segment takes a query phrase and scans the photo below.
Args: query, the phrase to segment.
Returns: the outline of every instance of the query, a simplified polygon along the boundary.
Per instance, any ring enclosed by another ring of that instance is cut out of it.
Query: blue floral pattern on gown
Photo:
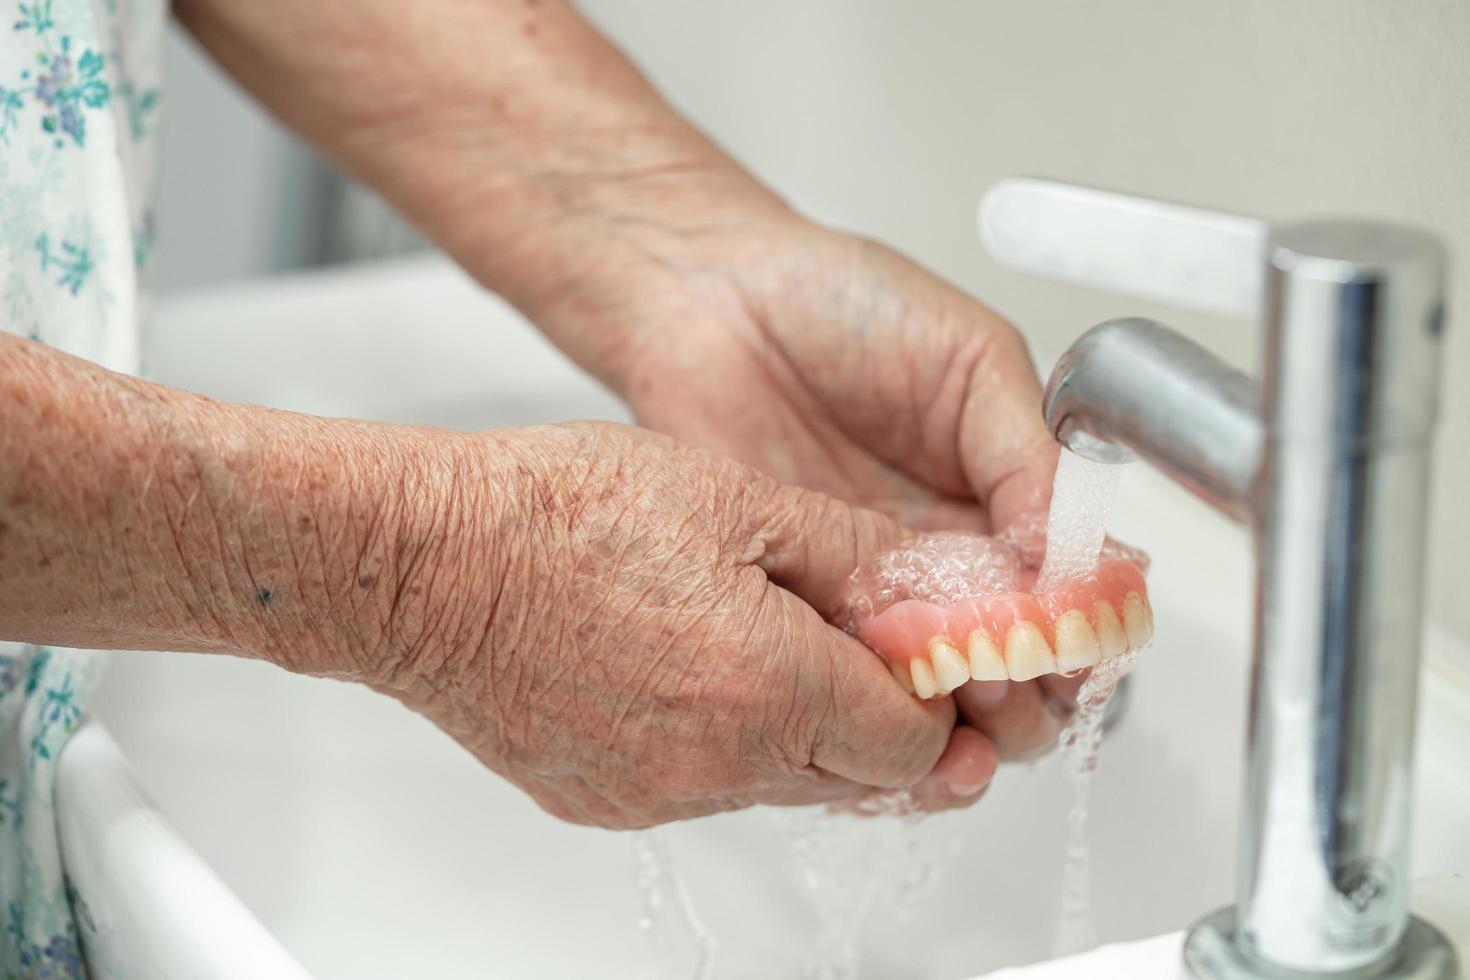
[[[152,204],[166,0],[0,0],[0,330],[26,336],[121,372],[137,371],[143,283],[153,234]],[[54,773],[64,742],[79,723],[99,672],[96,653],[0,642],[0,978],[23,980],[86,977],[80,931],[61,860],[53,801]]]

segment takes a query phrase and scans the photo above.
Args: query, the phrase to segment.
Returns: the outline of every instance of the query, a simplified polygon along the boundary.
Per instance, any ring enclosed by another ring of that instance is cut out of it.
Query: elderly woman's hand
[[[859,556],[896,542],[899,528],[880,515],[786,486],[734,462],[635,428],[579,424],[495,433],[456,442],[459,478],[441,492],[415,552],[397,578],[376,685],[421,711],[558,817],[606,826],[635,827],[759,803],[799,803],[848,799],[874,786],[905,787],[925,776],[943,751],[953,722],[952,704],[925,705],[906,695],[873,653],[823,620]],[[981,754],[965,777],[974,785],[987,780],[994,760]]]
[[[732,194],[707,207],[737,210],[745,219],[698,223],[687,214],[661,214],[623,228],[609,257],[588,269],[577,290],[556,296],[537,310],[547,328],[627,398],[643,423],[751,464],[785,482],[816,489],[924,529],[999,530],[1019,518],[1046,512],[1058,449],[1041,420],[1041,388],[1019,333],[994,312],[886,247],[813,225],[754,193],[740,206]],[[1054,746],[1084,678],[1049,675],[1030,682],[965,686],[955,695],[961,721],[994,741],[1002,758],[1026,758]]]

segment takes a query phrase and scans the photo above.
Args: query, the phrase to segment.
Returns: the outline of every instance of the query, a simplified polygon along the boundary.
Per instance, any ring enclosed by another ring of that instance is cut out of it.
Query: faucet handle
[[[1019,271],[1212,313],[1259,320],[1263,311],[1268,224],[1260,219],[1185,206],[1044,179],[1019,177],[1000,180],[984,195],[978,210],[979,231],[984,245],[996,260]]]

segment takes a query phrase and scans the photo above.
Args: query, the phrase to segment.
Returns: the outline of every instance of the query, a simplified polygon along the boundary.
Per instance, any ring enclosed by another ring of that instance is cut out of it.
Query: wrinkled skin
[[[635,428],[584,424],[495,435],[498,454],[510,446],[516,461],[503,487],[493,533],[463,526],[465,486],[446,499],[444,551],[420,561],[398,590],[411,601],[398,611],[394,635],[408,642],[399,669],[376,684],[422,712],[558,818],[609,827],[637,827],[759,803],[808,803],[853,798],[872,786],[904,787],[922,778],[942,752],[953,723],[952,704],[925,705],[905,695],[873,652],[822,620],[858,557],[892,546],[903,532],[890,520],[816,494],[784,487],[740,464]]]
[[[882,245],[820,228],[784,211],[712,232],[640,231],[637,251],[655,262],[634,262],[576,314],[624,341],[620,350],[593,363],[631,403],[640,422],[749,463],[780,479],[879,510],[912,527],[994,530],[1046,510],[1058,451],[1040,416],[1041,387],[1019,332],[996,313]],[[1021,683],[972,683],[955,693],[960,715],[955,757],[966,754],[978,732],[1005,759],[1029,758],[1053,747],[1084,679],[1051,676]],[[970,802],[966,797],[929,790],[949,777],[942,767],[919,791],[925,805],[934,808]]]
[[[884,246],[797,222],[782,226],[781,237],[752,257],[753,267],[728,268],[718,285],[685,283],[689,309],[651,319],[628,393],[640,421],[754,464],[782,480],[880,510],[912,527],[985,531],[1046,508],[1057,451],[1040,417],[1041,389],[1020,334],[995,313]],[[719,365],[718,371],[700,371],[698,365]]]

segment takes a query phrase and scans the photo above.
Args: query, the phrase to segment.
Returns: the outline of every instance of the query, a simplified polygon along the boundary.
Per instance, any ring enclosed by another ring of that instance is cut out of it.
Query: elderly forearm
[[[433,499],[475,456],[444,451],[464,437],[224,404],[115,374],[33,343],[0,335],[0,638],[68,646],[238,652],[275,661],[293,670],[371,677],[388,667],[390,619],[409,585],[409,568],[435,541]]]
[[[285,0],[177,0],[176,13],[215,57],[281,117],[379,190],[485,283],[525,310],[577,359],[598,371],[615,351],[616,339],[576,329],[574,307],[617,305],[619,290],[647,280],[659,261],[682,261],[692,239],[759,217],[789,219],[786,207],[668,107],[630,63],[563,0],[356,0],[347,4]]]

